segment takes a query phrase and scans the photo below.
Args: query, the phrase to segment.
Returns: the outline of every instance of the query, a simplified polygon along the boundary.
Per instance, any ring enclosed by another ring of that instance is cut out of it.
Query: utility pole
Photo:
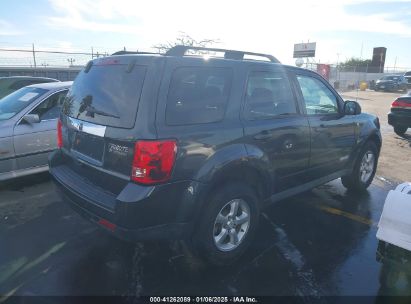
[[[336,71],[337,75],[336,75],[337,77],[336,78],[339,83],[339,75],[340,77],[339,72],[339,59],[340,53],[337,53],[337,60]]]
[[[396,55],[395,59],[394,68],[394,74],[396,71],[397,57]]]
[[[363,47],[363,43],[362,41],[360,54],[360,58],[362,61]]]
[[[34,46],[34,42],[32,45],[32,49],[34,64],[34,68],[36,68],[36,60]]]

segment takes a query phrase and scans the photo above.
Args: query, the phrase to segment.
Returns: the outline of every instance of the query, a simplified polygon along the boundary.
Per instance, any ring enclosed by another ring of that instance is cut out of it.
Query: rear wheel
[[[341,179],[342,183],[347,189],[355,191],[365,191],[371,183],[375,175],[377,165],[378,157],[378,153],[377,146],[372,142],[368,142],[363,148],[358,156],[352,172],[350,175],[344,176]]]
[[[400,126],[396,125],[398,126],[394,126],[394,131],[396,134],[401,136],[404,135],[408,128],[404,126]]]
[[[199,227],[193,241],[199,254],[210,263],[218,266],[232,264],[242,255],[249,245],[258,226],[259,215],[258,200],[253,190],[246,184],[236,182],[228,184],[219,189],[215,194],[211,196],[207,206],[204,207],[204,212],[201,218]]]

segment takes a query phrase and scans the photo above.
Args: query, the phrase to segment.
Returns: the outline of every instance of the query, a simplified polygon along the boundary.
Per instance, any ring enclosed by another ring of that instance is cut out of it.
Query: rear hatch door
[[[147,73],[147,65],[139,64],[137,56],[118,56],[94,60],[78,75],[66,98],[62,111],[63,137],[63,149],[65,160],[65,170],[71,170],[64,173],[70,175],[72,180],[78,177],[79,184],[84,183],[91,187],[114,197],[118,195],[129,180],[133,155],[133,149],[136,138],[134,129],[138,110],[140,97]],[[79,192],[88,188],[79,185]]]

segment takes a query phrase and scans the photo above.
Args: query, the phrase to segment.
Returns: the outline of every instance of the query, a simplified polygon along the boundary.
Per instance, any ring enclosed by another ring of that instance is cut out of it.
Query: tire
[[[378,158],[378,151],[377,147],[375,143],[370,141],[365,144],[358,156],[354,165],[353,172],[349,175],[341,177],[342,184],[349,190],[357,192],[363,192],[368,188],[372,181],[375,175],[377,166]],[[370,155],[372,155],[372,160],[371,162]],[[363,158],[367,157],[367,159]]]
[[[204,208],[197,231],[194,235],[192,242],[196,252],[210,264],[217,266],[229,265],[238,260],[250,244],[258,226],[259,218],[259,212],[258,199],[252,188],[246,184],[238,182],[232,182],[218,189],[216,193],[212,195]],[[237,225],[230,216],[234,210],[234,206],[238,203],[237,216]],[[249,216],[247,223],[239,224],[238,219],[246,216],[247,211]],[[238,242],[236,245],[236,239],[233,234],[236,234]],[[217,244],[217,239],[221,240]]]
[[[402,136],[405,134],[408,128],[404,126],[394,126],[394,131],[397,135]]]

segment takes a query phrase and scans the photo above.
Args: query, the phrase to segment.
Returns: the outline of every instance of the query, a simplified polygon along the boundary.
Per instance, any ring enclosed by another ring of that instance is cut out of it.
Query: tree
[[[365,60],[353,57],[341,63],[340,62],[339,66],[341,70],[353,68],[362,67],[362,68],[366,67],[370,65],[372,61],[369,59],[365,59]]]
[[[217,39],[207,39],[197,40],[193,38],[184,32],[180,32],[178,37],[177,37],[175,41],[171,42],[168,42],[155,45],[153,47],[155,50],[156,48],[159,53],[164,53],[171,48],[177,45],[181,45],[197,47],[211,47],[212,45],[221,42]]]

